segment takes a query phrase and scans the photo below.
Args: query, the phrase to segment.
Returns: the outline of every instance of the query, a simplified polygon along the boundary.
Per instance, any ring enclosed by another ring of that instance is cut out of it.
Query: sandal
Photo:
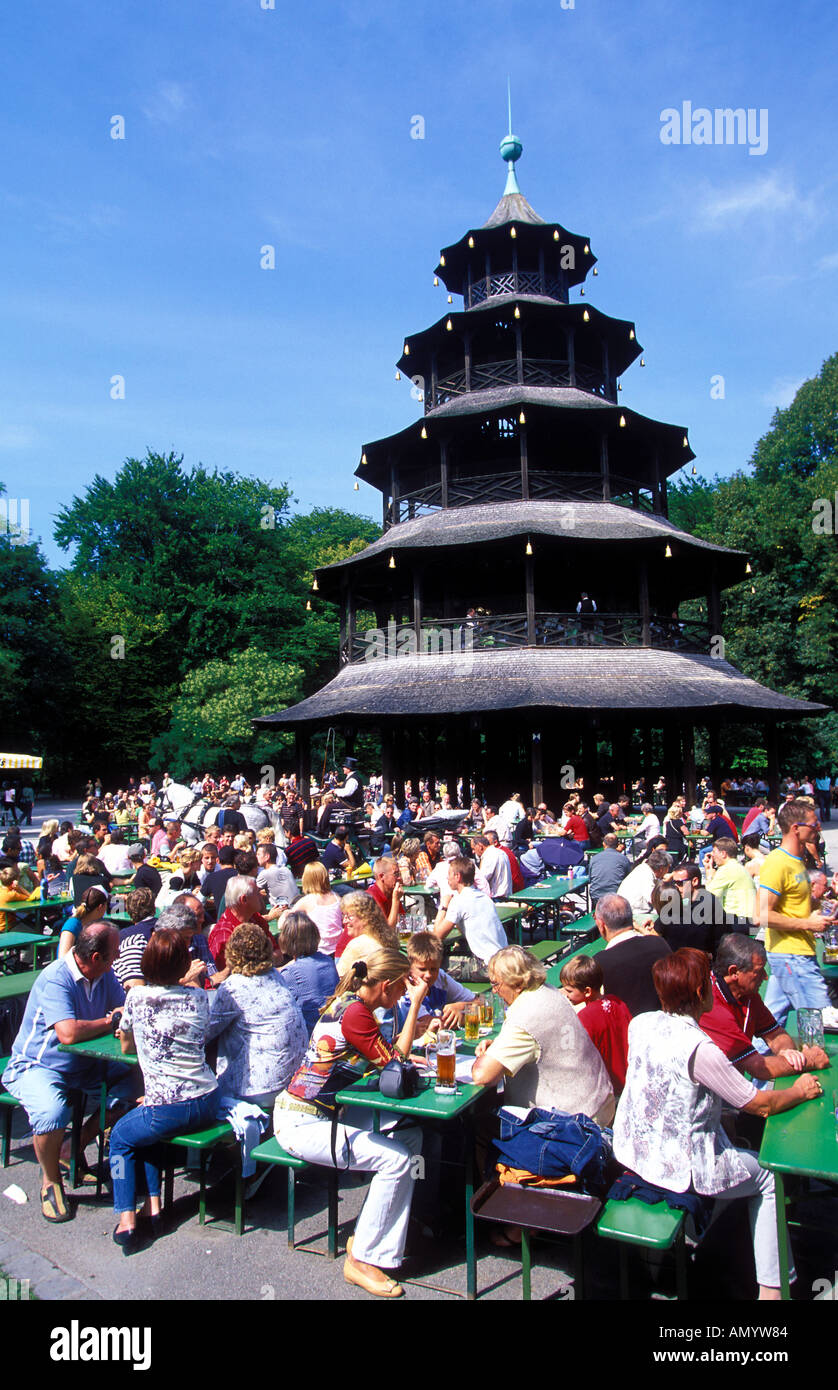
[[[84,1163],[77,1163],[75,1188],[93,1187],[97,1185],[97,1174]],[[70,1162],[60,1159],[59,1169],[63,1183],[70,1185]]]
[[[354,1284],[379,1297],[388,1298],[398,1298],[403,1296],[404,1290],[400,1284],[381,1273],[377,1279],[364,1273],[349,1257],[345,1262],[343,1272],[344,1278],[347,1283]]]
[[[68,1206],[62,1184],[46,1184],[40,1191],[41,1212],[44,1219],[54,1224],[64,1223],[73,1219],[73,1213]]]

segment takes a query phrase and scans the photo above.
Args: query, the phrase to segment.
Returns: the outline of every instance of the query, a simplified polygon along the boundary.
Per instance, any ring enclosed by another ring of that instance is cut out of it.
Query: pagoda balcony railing
[[[675,619],[657,615],[650,617],[645,642],[642,618],[638,614],[601,612],[585,615],[569,612],[536,612],[534,620],[534,641],[530,636],[526,612],[498,615],[479,612],[471,617],[422,619],[418,639],[414,624],[391,621],[387,628],[355,633],[351,646],[345,642],[341,653],[342,663],[367,661],[414,654],[433,654],[507,648],[548,647],[554,648],[583,647],[615,648],[644,647],[702,655],[711,655],[712,632],[710,623]]]
[[[615,400],[614,383],[609,383],[603,372],[581,363],[571,364],[568,360],[524,358],[522,362],[522,381],[519,381],[517,361],[513,359],[472,365],[467,386],[465,369],[449,374],[437,381],[435,390],[431,388],[426,401],[427,409],[434,409],[457,397],[476,391],[519,385],[554,387],[575,387],[610,400]]]
[[[547,296],[565,303],[567,295],[561,279],[557,276],[546,274],[542,275],[540,271],[510,270],[473,281],[466,296],[467,308],[485,302],[488,298],[510,294]]]
[[[603,487],[601,471],[564,473],[530,469],[528,476],[530,500],[603,501]],[[447,504],[449,508],[496,502],[520,501],[522,497],[522,480],[520,471],[515,471],[449,480],[447,492]],[[391,504],[388,510],[388,526],[439,510],[443,507],[442,482],[436,482],[400,495],[395,505]],[[609,488],[612,500],[625,497],[632,499],[639,490],[638,481],[609,472]],[[638,497],[638,504],[642,506],[642,499]]]

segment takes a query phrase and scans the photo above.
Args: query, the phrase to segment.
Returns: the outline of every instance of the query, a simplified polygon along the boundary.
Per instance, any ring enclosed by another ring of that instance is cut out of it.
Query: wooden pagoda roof
[[[488,246],[496,248],[507,241],[522,253],[557,246],[574,248],[574,267],[565,270],[568,287],[583,282],[597,260],[591,251],[588,238],[570,231],[557,222],[546,222],[537,214],[523,195],[519,192],[504,195],[483,227],[469,229],[457,243],[442,249],[435,273],[452,293],[463,294],[469,260],[475,262]],[[513,242],[510,232],[514,226],[516,236]]]
[[[655,420],[595,394],[571,387],[547,387],[514,385],[464,394],[431,411],[397,433],[364,444],[361,461],[354,475],[382,491],[390,488],[390,465],[395,459],[402,465],[426,464],[428,445],[421,432],[424,428],[428,437],[433,438],[435,429],[450,421],[468,422],[471,417],[489,415],[493,413],[518,415],[522,407],[535,420],[540,412],[566,411],[569,420],[600,415],[618,449],[611,458],[611,470],[626,476],[637,476],[637,468],[631,459],[637,452],[637,440],[658,447],[662,476],[668,477],[695,458],[683,427]],[[626,429],[619,427],[620,416],[626,419]],[[641,470],[645,475],[649,462],[645,459]]]
[[[449,312],[427,328],[405,337],[405,347],[410,346],[410,352],[402,355],[396,366],[408,376],[420,365],[418,358],[432,350],[440,341],[445,342],[450,332],[476,332],[482,327],[481,318],[491,324],[500,316],[508,318],[510,329],[515,324],[514,307],[519,306],[523,322],[550,319],[555,323],[558,338],[565,321],[608,343],[612,369],[619,377],[644,350],[636,338],[634,324],[605,314],[590,304],[579,302],[564,304],[544,296],[511,293],[483,301],[470,309]],[[446,326],[450,320],[453,326],[451,331]]]
[[[258,729],[326,725],[343,720],[376,723],[385,718],[420,718],[506,710],[588,712],[628,716],[643,713],[701,716],[712,715],[743,719],[762,715],[779,719],[795,719],[821,714],[829,707],[779,694],[751,680],[726,661],[650,648],[551,648],[529,647],[397,656],[344,666],[336,677],[314,695],[289,708],[252,721]]]

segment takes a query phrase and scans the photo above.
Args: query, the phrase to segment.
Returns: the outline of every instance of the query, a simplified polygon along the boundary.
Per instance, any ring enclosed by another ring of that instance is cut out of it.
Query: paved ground
[[[369,1296],[344,1284],[341,1259],[334,1263],[303,1251],[289,1252],[285,1237],[285,1175],[273,1171],[249,1207],[248,1229],[241,1239],[217,1225],[198,1226],[196,1184],[177,1181],[171,1233],[127,1259],[111,1241],[114,1216],[107,1200],[80,1195],[76,1220],[64,1226],[50,1226],[41,1218],[38,1200],[39,1179],[24,1115],[16,1111],[11,1165],[0,1173],[0,1268],[14,1278],[31,1280],[33,1290],[41,1299],[70,1301],[127,1298],[140,1300],[321,1299],[373,1301]],[[696,1302],[752,1298],[742,1254],[750,1245],[744,1213],[732,1212],[709,1236],[691,1274],[690,1295]],[[464,1245],[456,1176],[444,1222],[447,1239],[423,1245],[405,1272],[406,1278],[419,1277],[435,1287],[407,1286],[409,1300],[454,1299],[440,1285],[465,1293]],[[810,1299],[816,1278],[832,1289],[838,1246],[838,1200],[823,1190],[810,1207],[814,1230],[796,1236],[800,1294]],[[479,1281],[483,1296],[496,1300],[520,1299],[520,1259],[497,1251],[487,1243],[485,1227],[479,1227]],[[563,1246],[538,1244],[533,1279],[533,1297],[572,1298],[570,1251]],[[325,1190],[315,1176],[300,1184],[298,1199],[298,1238],[325,1245]],[[597,1241],[586,1263],[591,1272],[586,1297],[611,1300],[617,1296],[617,1268],[614,1247]],[[636,1269],[632,1287],[636,1297],[668,1298],[674,1293],[668,1265],[657,1278]],[[350,1176],[341,1191],[341,1251],[365,1193]],[[232,1186],[221,1159],[211,1174],[218,1185],[213,1214],[229,1218],[232,1212]],[[31,834],[37,836],[42,818],[75,813],[76,803],[49,804],[38,808]],[[827,832],[833,861],[838,865],[838,824]],[[20,1188],[28,1200],[18,1205],[8,1191],[13,1186]]]

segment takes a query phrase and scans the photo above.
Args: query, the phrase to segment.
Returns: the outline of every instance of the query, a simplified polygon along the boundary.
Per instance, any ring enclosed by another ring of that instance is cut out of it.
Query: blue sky
[[[522,190],[540,214],[589,237],[601,271],[585,292],[604,312],[635,320],[648,365],[626,373],[622,401],[650,415],[688,426],[701,473],[728,473],[745,464],[777,407],[838,348],[836,33],[822,0],[695,0],[576,0],[572,10],[541,0],[410,5],[394,0],[333,0],[304,6],[269,0],[34,0],[5,10],[0,29],[2,60],[0,475],[10,497],[29,498],[31,526],[54,563],[66,562],[52,540],[53,515],[99,473],[112,477],[126,456],[175,449],[187,460],[289,483],[301,507],[336,505],[380,518],[379,494],[351,486],[362,443],[406,426],[422,409],[394,374],[404,337],[443,314],[446,291],[431,286],[439,249],[487,219],[503,189],[505,173],[497,148],[506,126],[506,77],[511,76],[514,128],[525,146],[518,170]],[[767,151],[754,156],[742,145],[663,145],[660,112],[683,104],[767,110]],[[260,247],[275,246],[276,269],[260,268]],[[125,400],[109,397],[114,375],[125,377]],[[724,400],[709,395],[715,374],[724,376]],[[423,116],[425,139],[411,139],[411,120]],[[110,138],[116,115],[124,117],[125,139]]]

